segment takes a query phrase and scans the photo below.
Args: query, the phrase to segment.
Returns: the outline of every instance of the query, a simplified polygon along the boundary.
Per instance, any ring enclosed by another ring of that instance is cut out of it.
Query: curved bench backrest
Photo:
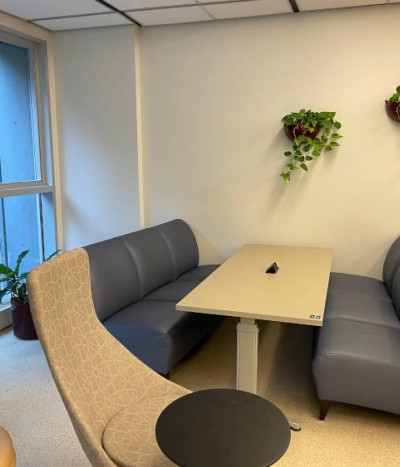
[[[102,437],[106,424],[122,409],[134,403],[143,404],[145,399],[161,393],[167,392],[170,385],[177,386],[154,372],[132,354],[110,334],[100,322],[95,312],[91,290],[88,255],[85,250],[79,248],[62,254],[58,257],[42,263],[30,272],[27,279],[30,305],[36,329],[56,384],[82,446],[92,465],[115,466],[104,450],[102,443]]]

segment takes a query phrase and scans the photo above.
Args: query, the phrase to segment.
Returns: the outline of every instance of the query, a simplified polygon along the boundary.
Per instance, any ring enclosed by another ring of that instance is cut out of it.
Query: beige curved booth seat
[[[10,436],[8,432],[4,428],[0,427],[0,467],[15,467],[16,463],[16,457],[12,441]]]
[[[81,444],[92,466],[157,466],[172,465],[160,451],[155,440],[154,427],[159,414],[171,402],[189,391],[165,379],[146,366],[132,354],[107,331],[97,318],[92,301],[88,255],[83,249],[75,249],[40,265],[31,271],[28,277],[28,288],[31,308],[37,332],[55,381]]]

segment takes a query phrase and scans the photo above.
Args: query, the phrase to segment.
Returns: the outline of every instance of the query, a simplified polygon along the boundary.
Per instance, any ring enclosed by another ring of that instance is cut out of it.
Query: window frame
[[[44,114],[45,102],[43,102],[43,97],[42,88],[46,83],[45,77],[41,77],[41,53],[44,46],[38,42],[9,34],[0,29],[0,41],[13,45],[24,48],[29,50],[29,62],[30,74],[34,79],[30,81],[30,93],[32,121],[37,122],[37,132],[34,137],[37,141],[34,142],[35,150],[39,151],[38,159],[40,166],[40,178],[36,180],[31,180],[16,182],[0,183],[0,198],[19,195],[52,192],[54,187],[49,181],[48,175],[50,171],[48,167],[51,156],[46,153],[44,122],[45,118]],[[35,100],[34,105],[31,104],[33,99]],[[37,110],[34,115],[33,110]]]
[[[40,96],[41,132],[41,156],[46,159],[41,161],[41,171],[42,180],[29,182],[22,186],[18,183],[14,184],[3,184],[0,188],[0,199],[9,196],[15,196],[29,194],[52,193],[53,201],[55,232],[55,240],[57,249],[64,250],[64,242],[61,187],[61,178],[59,152],[59,141],[57,123],[57,110],[55,76],[54,35],[51,31],[4,12],[0,10],[0,32],[3,37],[7,36],[7,42],[22,43],[18,41],[26,41],[35,46],[35,62],[38,69],[35,73],[39,72],[40,79],[36,79],[36,83],[39,87]],[[0,306],[0,329],[11,324],[10,307]]]

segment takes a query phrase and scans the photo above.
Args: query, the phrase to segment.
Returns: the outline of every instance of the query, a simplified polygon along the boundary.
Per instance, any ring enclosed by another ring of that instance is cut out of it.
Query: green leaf
[[[324,112],[320,112],[319,114],[321,118],[325,119],[330,117],[330,115],[331,117],[330,112],[322,111]]]
[[[343,136],[337,133],[333,133],[331,136],[332,139],[338,139],[343,137]]]
[[[318,157],[320,156],[320,151],[316,150],[315,149],[312,153],[313,156]]]
[[[29,252],[29,250],[23,250],[19,255],[16,262],[15,271],[16,275],[20,274],[19,273],[19,270],[21,263],[23,259]]]
[[[340,146],[340,144],[334,141],[332,141],[331,143],[330,141],[330,146]]]
[[[290,157],[292,153],[290,151],[287,151],[283,154],[285,155],[283,156]]]
[[[290,163],[288,163],[287,166],[290,170],[295,170],[296,168],[296,166]]]
[[[0,274],[3,275],[8,275],[13,273],[13,270],[3,264],[0,264]]]
[[[333,148],[329,145],[328,144],[325,148],[326,151],[331,151],[332,149]]]
[[[306,141],[306,137],[304,135],[300,135],[295,138],[294,142],[296,145],[300,145],[302,143]]]
[[[340,129],[342,125],[341,124],[340,122],[335,121],[333,124],[336,129]]]
[[[313,160],[313,157],[309,156],[306,156],[306,160],[309,161]]]
[[[308,171],[308,168],[306,164],[305,163],[301,163],[303,164],[300,164],[300,166],[303,170]]]

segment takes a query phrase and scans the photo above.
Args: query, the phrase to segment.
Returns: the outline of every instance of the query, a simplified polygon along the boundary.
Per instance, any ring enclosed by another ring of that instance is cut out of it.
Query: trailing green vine
[[[284,181],[289,183],[293,172],[300,168],[305,171],[308,171],[308,165],[315,157],[319,157],[324,151],[331,151],[334,147],[339,146],[338,140],[343,136],[337,132],[341,127],[341,123],[335,120],[336,112],[316,112],[309,110],[302,109],[298,112],[294,112],[287,115],[282,118],[286,133],[293,141],[292,148],[290,151],[285,151],[284,156],[289,159],[286,165],[288,170],[280,174]]]

